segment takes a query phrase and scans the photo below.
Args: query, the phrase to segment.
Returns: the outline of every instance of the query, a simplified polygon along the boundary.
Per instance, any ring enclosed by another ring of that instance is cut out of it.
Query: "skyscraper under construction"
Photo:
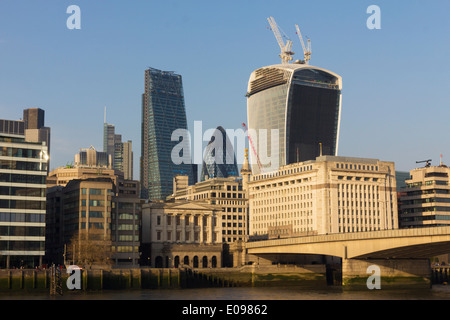
[[[298,60],[290,64],[291,57],[294,53],[289,50],[293,42],[288,41],[287,45],[283,44],[275,23],[273,19],[269,19],[282,51],[282,63],[260,68],[252,72],[249,80],[247,94],[247,111],[249,135],[252,146],[250,154],[253,174],[257,174],[276,170],[281,166],[314,159],[320,155],[337,155],[338,147],[340,123],[342,79],[339,75],[325,69],[309,65],[310,49],[305,49],[306,62]],[[278,166],[269,165],[265,160],[265,150],[268,156],[275,151]],[[278,137],[272,134],[273,130],[278,133]],[[260,131],[266,130],[267,136]]]

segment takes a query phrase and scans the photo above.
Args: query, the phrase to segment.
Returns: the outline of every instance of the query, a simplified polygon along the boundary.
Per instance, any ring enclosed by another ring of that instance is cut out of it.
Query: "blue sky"
[[[246,92],[248,79],[252,71],[263,66],[279,63],[279,49],[272,31],[268,29],[267,17],[273,16],[286,34],[293,40],[296,58],[300,58],[301,47],[295,32],[295,24],[300,25],[303,35],[312,38],[312,64],[340,74],[343,78],[343,99],[339,155],[374,158],[395,162],[397,170],[407,171],[415,168],[417,160],[433,159],[433,165],[438,165],[441,152],[444,162],[450,165],[450,18],[450,2],[446,0],[421,1],[407,0],[385,1],[370,0],[268,1],[231,0],[227,1],[156,1],[18,0],[0,0],[0,119],[21,119],[23,108],[40,107],[46,111],[46,125],[52,128],[52,168],[70,163],[80,148],[95,147],[102,151],[102,132],[104,109],[107,105],[107,122],[114,124],[124,140],[132,140],[135,157],[135,180],[139,177],[141,95],[144,90],[144,72],[147,66],[182,74],[189,130],[193,128],[193,121],[203,121],[204,130],[220,126],[237,130],[246,119]],[[367,9],[373,3],[381,8],[381,30],[370,30],[366,27]],[[81,30],[69,30],[66,26],[68,5],[78,5],[81,10]]]

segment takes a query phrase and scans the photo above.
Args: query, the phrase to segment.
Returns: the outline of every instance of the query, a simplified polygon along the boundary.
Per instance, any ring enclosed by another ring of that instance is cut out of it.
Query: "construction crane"
[[[292,57],[295,53],[291,51],[292,45],[292,41],[288,39],[286,45],[284,42],[277,24],[276,23],[273,17],[270,17],[267,19],[269,23],[281,50],[280,57],[282,61],[282,64],[287,64],[294,59]]]
[[[311,50],[311,41],[309,38],[307,41],[307,45],[306,47],[301,34],[300,29],[298,25],[295,25],[301,44],[302,45],[305,59],[305,64],[307,64],[308,65],[311,58],[312,51]]]
[[[416,161],[416,163],[425,163],[426,161],[426,166],[424,167],[430,167],[431,165],[431,163],[429,163],[433,160],[430,159],[428,160],[420,161]]]
[[[244,126],[245,131],[247,134],[249,141],[251,147],[253,152],[255,155],[257,162],[257,164],[261,172],[261,170],[262,166],[258,155],[256,151],[247,128],[245,123],[242,123],[243,128]]]

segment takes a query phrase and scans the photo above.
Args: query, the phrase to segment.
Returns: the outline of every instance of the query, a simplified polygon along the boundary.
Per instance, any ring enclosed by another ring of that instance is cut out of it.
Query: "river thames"
[[[0,300],[198,300],[242,300],[257,300],[261,301],[280,300],[450,300],[450,286],[442,285],[435,285],[429,289],[401,289],[357,290],[344,290],[340,287],[311,288],[299,287],[235,287],[213,288],[185,289],[160,289],[138,290],[89,292],[79,291],[68,292],[61,296],[51,296],[46,293],[19,293],[17,292],[12,294],[0,293]]]

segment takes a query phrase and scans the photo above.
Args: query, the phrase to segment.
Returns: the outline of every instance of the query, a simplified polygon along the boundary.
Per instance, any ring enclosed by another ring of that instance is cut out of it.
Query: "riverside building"
[[[437,226],[446,226],[450,225],[450,190],[449,181],[450,168],[442,164],[438,166],[428,166],[421,168],[417,168],[410,171],[410,178],[406,180],[406,187],[400,189],[400,207],[399,211],[400,217],[400,228],[415,228]]]
[[[12,268],[25,267],[34,267],[42,265],[42,260],[45,253],[45,228],[46,206],[46,179],[49,156],[46,142],[31,142],[26,139],[24,131],[16,130],[23,127],[23,121],[1,120],[3,126],[0,133],[0,267]]]
[[[79,166],[71,166],[58,168],[50,172],[48,179],[47,228],[47,253],[46,258],[49,263],[66,263],[73,259],[72,249],[67,247],[75,235],[81,236],[88,235],[90,240],[98,241],[109,250],[108,257],[115,266],[138,266],[140,257],[139,250],[140,243],[141,205],[139,181],[124,179],[122,172],[107,167],[97,166],[89,166],[85,164]]]
[[[177,268],[182,265],[198,268],[216,268],[222,266],[222,249],[223,251],[221,232],[221,208],[204,202],[177,201],[167,202],[160,202],[143,204],[142,215],[142,263],[156,268]]]
[[[251,153],[252,173],[256,175],[262,173],[274,171],[285,165],[314,159],[321,154],[319,144],[321,144],[323,155],[337,155],[338,151],[339,129],[340,124],[342,79],[339,75],[324,69],[299,63],[268,66],[258,69],[251,74],[248,85],[247,96],[247,112],[249,133],[253,143]],[[263,150],[270,154],[273,162],[269,162]],[[273,129],[278,135],[278,140],[274,134]],[[267,130],[266,134],[261,130]]]
[[[398,228],[398,218],[396,189],[395,168],[394,163],[371,159],[331,156],[321,156],[313,160],[287,165],[274,172],[251,176],[248,186],[249,198],[250,236],[263,236],[271,238],[381,230]]]

